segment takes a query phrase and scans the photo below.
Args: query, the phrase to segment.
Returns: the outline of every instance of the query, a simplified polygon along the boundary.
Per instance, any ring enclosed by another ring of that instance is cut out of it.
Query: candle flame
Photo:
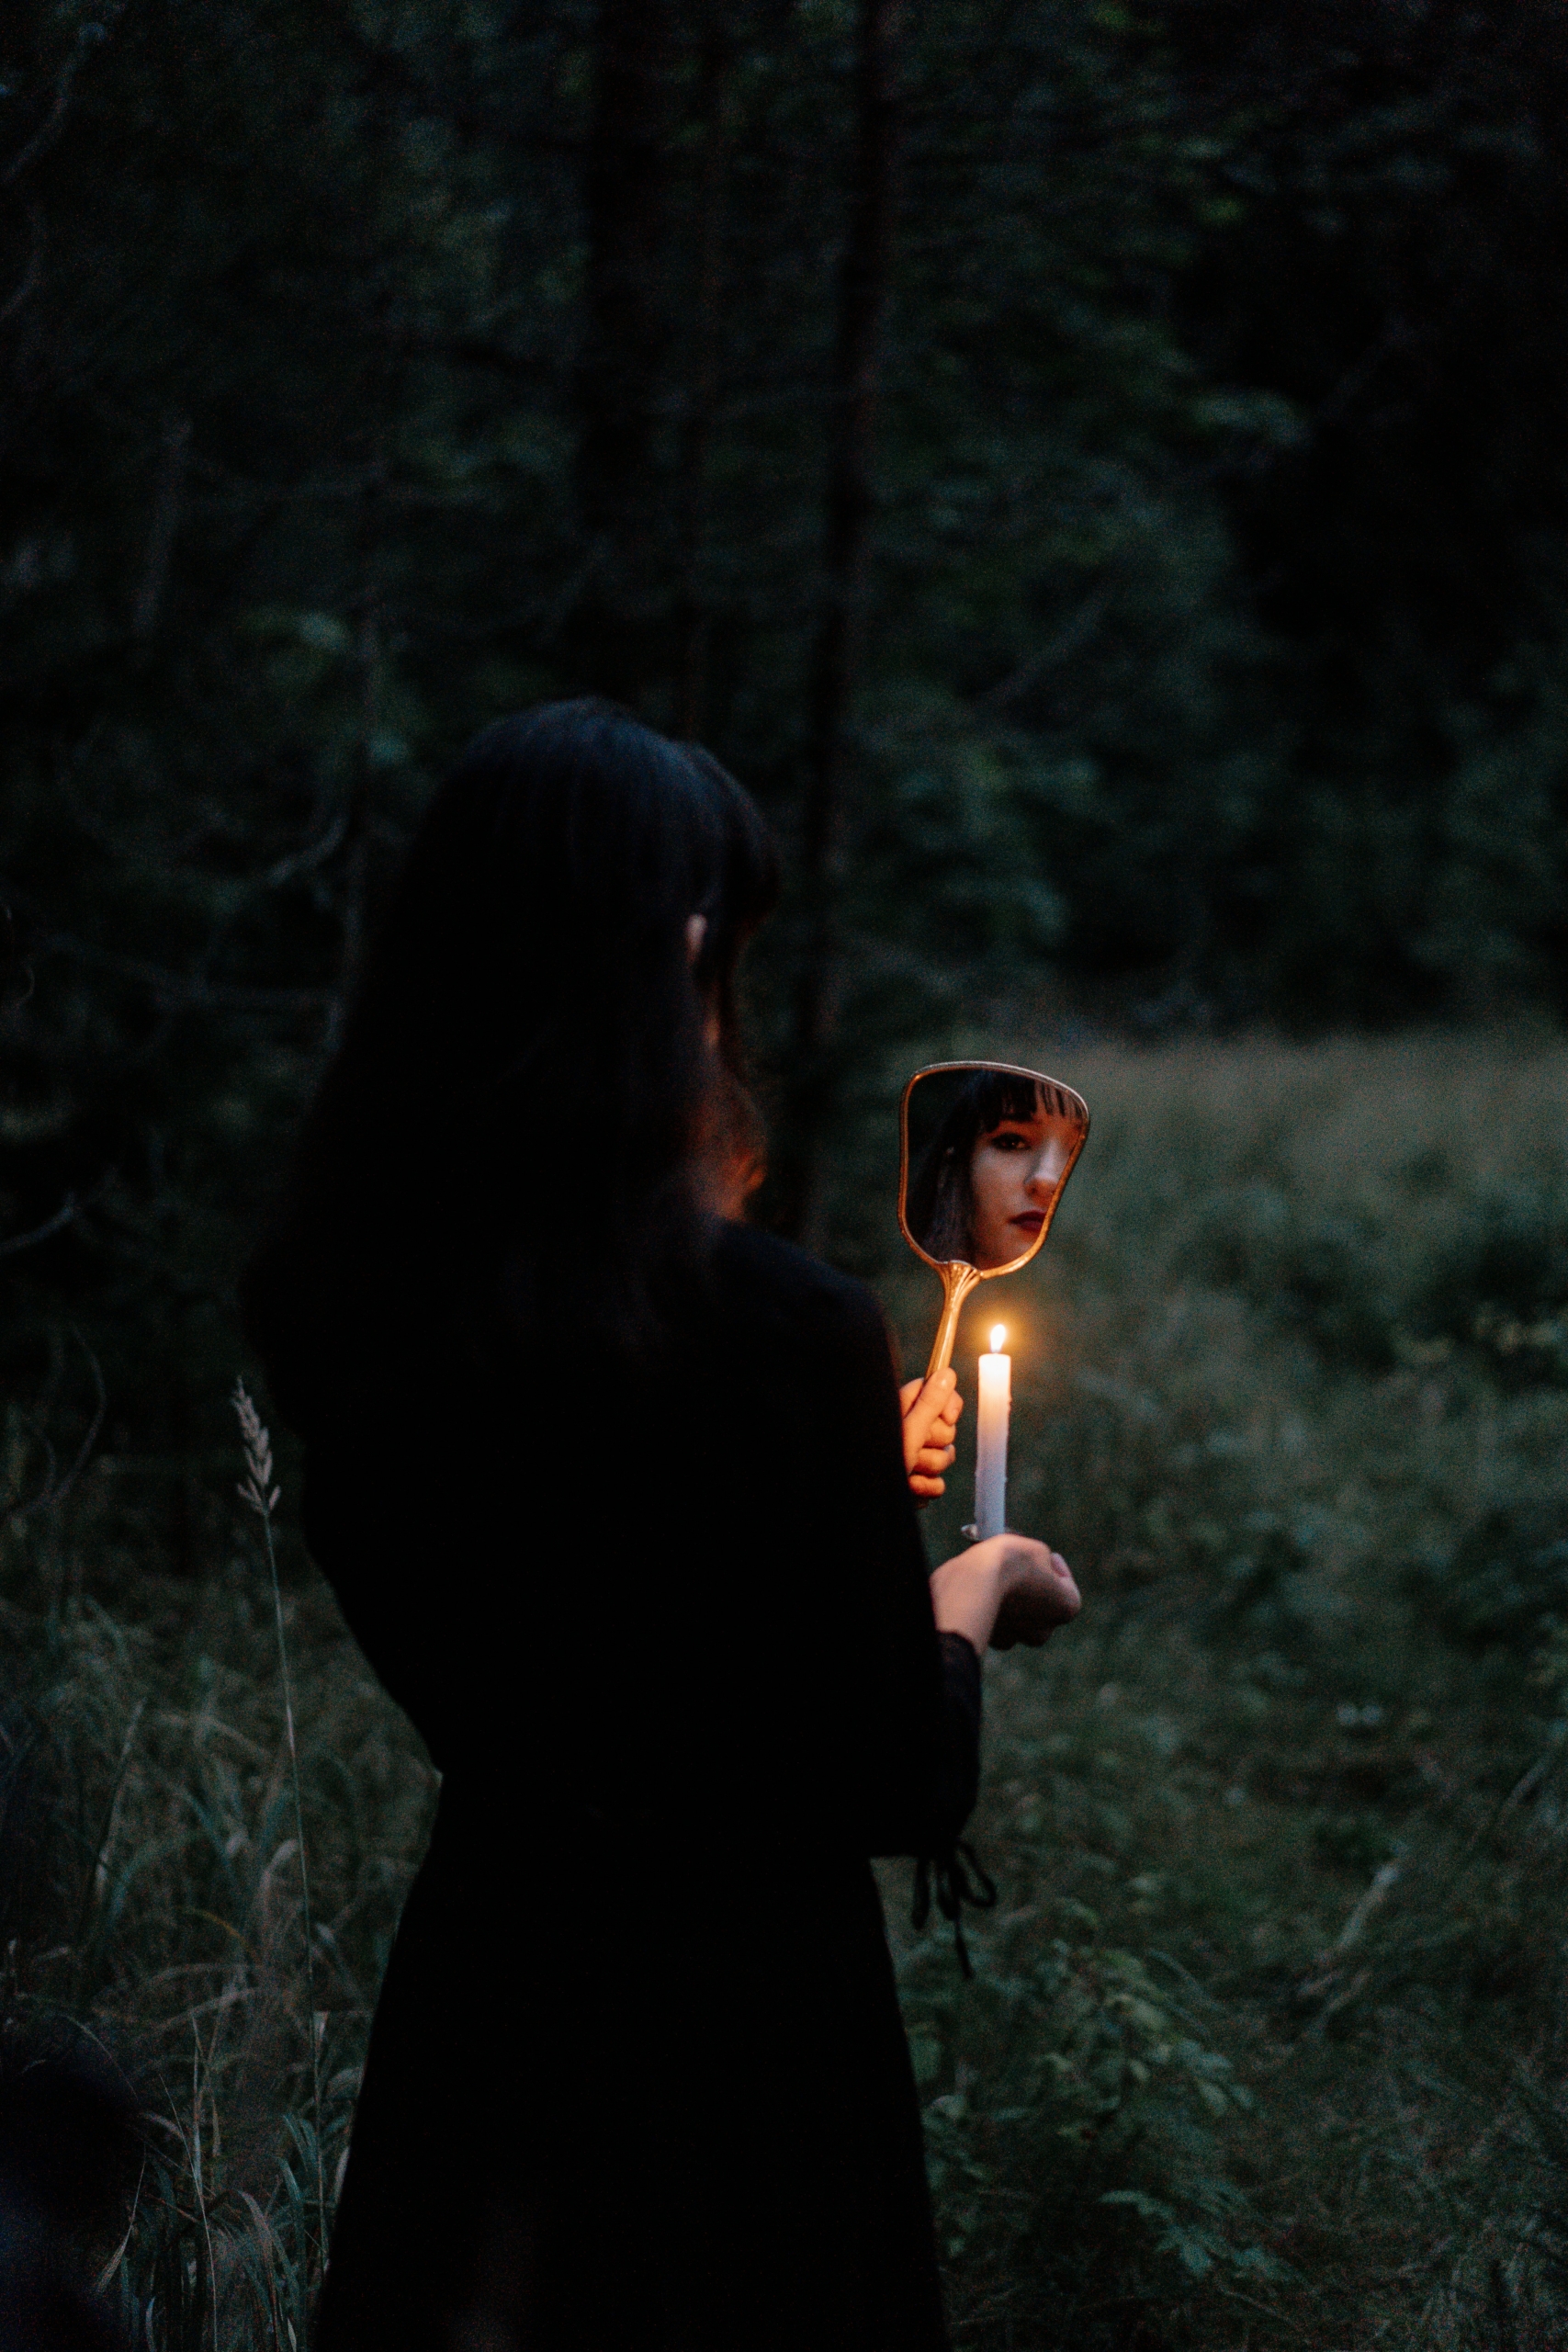
[[[1002,1350],[1006,1336],[1006,1326],[998,1325],[992,1328],[990,1334],[990,1348],[992,1353],[999,1353]]]

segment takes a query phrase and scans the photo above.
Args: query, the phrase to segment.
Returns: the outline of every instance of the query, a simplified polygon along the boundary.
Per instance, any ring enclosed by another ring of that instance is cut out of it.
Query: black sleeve
[[[937,1856],[952,1849],[975,1806],[977,1793],[982,1701],[981,1661],[972,1644],[962,1634],[944,1631],[939,1634],[942,1673],[942,1740],[933,1808],[934,1840],[930,1850]]]
[[[820,1401],[812,1424],[820,1432],[817,1490],[824,1507],[814,1533],[819,1570],[841,1597],[842,1642],[815,1645],[807,1707],[823,1727],[846,1831],[863,1853],[936,1855],[950,1850],[974,1804],[978,1771],[981,1669],[974,1649],[962,1636],[938,1636],[931,1600],[929,1569],[905,1464],[897,1384],[886,1326],[871,1295],[848,1286],[823,1334],[810,1384]]]
[[[746,1236],[727,1254],[722,1310],[671,1378],[650,1374],[645,1390],[604,1372],[565,1383],[552,1365],[523,1411],[433,1406],[439,1385],[307,1441],[305,1534],[374,1670],[419,1727],[443,1773],[484,1787],[525,1820],[580,1808],[765,1849],[938,1856],[950,1850],[975,1800],[980,1707],[979,1661],[963,1638],[937,1636],[919,1521],[905,1470],[897,1383],[886,1326],[872,1294],[762,1236]]]

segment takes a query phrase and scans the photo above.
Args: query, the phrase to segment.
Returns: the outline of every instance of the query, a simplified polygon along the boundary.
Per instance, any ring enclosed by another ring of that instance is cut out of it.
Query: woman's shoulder
[[[878,1300],[866,1284],[830,1267],[804,1250],[755,1227],[727,1224],[717,1247],[716,1264],[721,1295],[727,1312],[759,1317],[805,1334],[863,1335],[886,1352],[886,1325]]]

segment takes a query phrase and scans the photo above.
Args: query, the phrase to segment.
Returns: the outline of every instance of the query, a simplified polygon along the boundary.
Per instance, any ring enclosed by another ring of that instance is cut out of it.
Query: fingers
[[[943,1413],[933,1419],[924,1431],[921,1442],[924,1445],[941,1448],[951,1447],[954,1442],[956,1431],[955,1419]]]
[[[952,1459],[956,1450],[947,1430],[940,1425],[927,1434],[920,1445],[915,1450],[919,1454],[936,1453],[943,1455],[948,1462]]]
[[[1020,1644],[1035,1648],[1078,1614],[1082,1600],[1066,1559],[1041,1542],[1010,1534],[989,1539],[975,1547],[969,1557],[991,1551],[1003,1591],[992,1637],[993,1645],[1003,1650]]]
[[[919,1498],[931,1499],[945,1494],[945,1481],[942,1475],[952,1464],[956,1450],[950,1445],[944,1448],[928,1445],[920,1450],[908,1465],[909,1482],[912,1492]]]
[[[954,1388],[937,1403],[932,1420],[932,1430],[941,1429],[949,1436],[953,1434],[964,1408],[964,1398]]]
[[[1066,1622],[1079,1611],[1082,1599],[1067,1564],[1061,1555],[1043,1548],[1043,1561],[1031,1563],[1018,1579],[1018,1589],[1043,1608],[1058,1610],[1061,1613],[1061,1622]]]
[[[1035,1571],[1046,1571],[1053,1556],[1046,1545],[1037,1540],[1009,1532],[984,1540],[973,1546],[968,1556],[988,1555],[995,1566],[1011,1576]]]
[[[1030,1646],[1042,1646],[1055,1631],[1071,1623],[1080,1611],[1081,1598],[1066,1564],[1060,1555],[1049,1554],[1053,1567],[1049,1575],[1038,1571],[1031,1575],[1026,1584],[1011,1594],[1004,1607],[1002,1623],[1010,1645],[1016,1641]]]
[[[956,1389],[956,1374],[949,1365],[928,1381],[912,1381],[902,1385],[899,1393],[904,1419],[904,1446],[911,1492],[921,1500],[934,1499],[946,1492],[943,1475],[955,1459],[954,1433],[964,1403]]]
[[[956,1411],[952,1402],[956,1385],[956,1375],[950,1365],[927,1381],[906,1383],[899,1392],[906,1417],[918,1410],[925,1421],[942,1416],[956,1419]]]
[[[903,1437],[907,1469],[913,1472],[927,1450],[943,1451],[949,1446],[957,1415],[954,1407],[955,1376],[950,1365],[927,1382],[905,1384],[899,1392],[903,1412]]]
[[[1055,1623],[1068,1624],[1079,1613],[1082,1604],[1081,1596],[1066,1565],[1057,1555],[1052,1555],[1059,1574],[1053,1597],[1056,1613]]]
[[[955,1394],[955,1375],[949,1366],[930,1383],[915,1380],[903,1384],[899,1390],[901,1409],[906,1420],[919,1406],[922,1419],[940,1420],[954,1426],[962,1408],[963,1399]]]

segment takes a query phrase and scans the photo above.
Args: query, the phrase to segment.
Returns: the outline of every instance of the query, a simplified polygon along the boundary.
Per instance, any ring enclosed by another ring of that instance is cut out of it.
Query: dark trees
[[[84,1434],[96,1409],[91,1349],[118,1414],[172,1458],[200,1415],[139,1367],[177,1360],[193,1396],[228,1391],[224,1288],[295,1109],[314,1078],[385,878],[434,779],[474,726],[539,695],[598,686],[710,741],[766,799],[787,849],[791,905],[757,971],[760,1025],[775,1079],[781,1213],[840,1247],[834,1185],[859,1101],[893,1057],[994,1017],[1037,1027],[1064,999],[1143,1023],[1386,1017],[1563,998],[1568,487],[1562,427],[1566,55],[1551,7],[1155,5],[1134,20],[1072,0],[949,0],[902,17],[889,0],[560,1],[523,12],[436,4],[393,20],[349,1],[243,0],[196,13],[130,0],[117,11],[21,6],[0,30],[0,872],[18,936],[0,1102],[0,1237],[42,1236],[5,1259],[20,1396],[53,1381]]]
[[[1270,960],[1279,989],[1337,1018],[1496,1007],[1539,994],[1561,1008],[1567,975],[1562,846],[1568,822],[1568,747],[1559,687],[1568,521],[1562,274],[1568,242],[1568,29],[1555,6],[1357,6],[1318,0],[1308,6],[1162,7],[1189,111],[1223,139],[1232,202],[1178,286],[1183,335],[1208,374],[1275,391],[1299,420],[1295,438],[1266,467],[1241,470],[1224,484],[1224,505],[1256,616],[1284,653],[1273,702],[1294,738],[1290,768],[1301,785],[1259,814],[1251,891],[1231,894],[1238,956]]]
[[[639,708],[667,673],[672,650],[667,630],[673,545],[658,465],[658,431],[672,326],[668,286],[672,45],[671,13],[665,0],[600,0],[593,34],[594,98],[583,166],[585,244],[580,356],[575,386],[578,438],[574,470],[585,579],[574,627],[574,667],[588,688]]]
[[[831,379],[820,607],[812,648],[805,777],[801,801],[798,884],[805,933],[794,992],[788,1170],[781,1191],[781,1215],[786,1229],[799,1233],[810,1216],[831,1082],[824,1056],[833,1021],[839,934],[840,856],[851,718],[875,502],[874,480],[876,396],[893,260],[898,57],[903,0],[860,0],[856,32],[853,167],[838,275],[836,331]]]

